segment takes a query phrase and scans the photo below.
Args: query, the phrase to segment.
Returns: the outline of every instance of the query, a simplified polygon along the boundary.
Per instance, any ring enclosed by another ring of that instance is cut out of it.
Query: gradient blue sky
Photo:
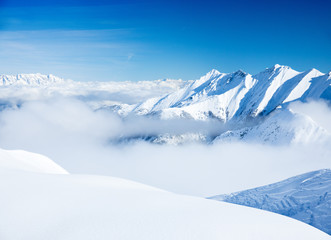
[[[242,0],[224,1],[205,0],[201,1],[149,1],[69,0],[44,1],[30,0],[0,0],[0,74],[34,73],[38,72],[46,74],[50,73],[66,78],[85,81],[89,80],[116,81],[130,80],[135,81],[168,78],[196,79],[214,67],[222,72],[230,72],[240,69],[253,74],[277,63],[290,66],[295,69],[301,71],[314,67],[323,72],[331,71],[331,1],[327,0],[293,1],[289,0],[271,1],[246,1]]]

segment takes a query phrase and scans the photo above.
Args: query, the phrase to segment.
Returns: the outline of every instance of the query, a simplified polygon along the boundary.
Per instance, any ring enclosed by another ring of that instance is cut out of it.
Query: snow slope
[[[256,208],[266,210],[277,213],[297,219],[313,226],[331,235],[331,169],[325,169],[323,170],[315,171],[296,176],[283,181],[261,187],[234,193],[229,195],[221,195],[209,198],[216,200],[223,201]]]
[[[328,235],[310,226],[287,217],[268,212],[222,202],[213,201],[206,199],[177,195],[126,180],[110,177],[79,175],[60,175],[42,174],[27,172],[10,172],[0,169],[0,190],[3,196],[0,200],[1,213],[0,218],[0,235],[2,240],[37,239],[69,239],[99,239],[142,239],[146,240],[169,239],[191,240],[198,239],[225,239],[237,240],[250,239],[254,240],[277,239],[312,239],[331,239]]]

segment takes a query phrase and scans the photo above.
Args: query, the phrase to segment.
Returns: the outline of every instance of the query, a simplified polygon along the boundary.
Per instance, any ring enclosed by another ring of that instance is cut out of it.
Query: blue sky
[[[301,1],[246,1],[242,0],[226,1],[214,1],[210,0],[198,1],[146,1],[72,0],[42,1],[0,0],[0,74],[9,74],[41,72],[46,74],[50,73],[66,78],[85,81],[89,80],[116,81],[132,80],[132,81],[168,78],[196,79],[211,69],[215,68],[222,72],[230,72],[240,69],[253,74],[277,63],[290,66],[295,69],[301,71],[314,67],[323,72],[331,71],[331,16],[330,12],[331,2],[327,0]]]

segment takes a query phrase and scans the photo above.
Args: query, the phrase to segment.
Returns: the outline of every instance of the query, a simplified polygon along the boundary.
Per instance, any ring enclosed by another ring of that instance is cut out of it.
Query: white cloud
[[[127,81],[123,82],[77,82],[73,81],[62,84],[58,84],[40,87],[41,86],[25,86],[23,85],[3,87],[1,89],[0,100],[8,102],[8,101],[17,102],[23,102],[33,100],[39,100],[43,101],[55,97],[73,97],[78,98],[87,102],[94,102],[95,104],[102,105],[103,101],[116,102],[127,104],[134,104],[145,100],[152,97],[158,97],[178,89],[183,86],[187,82],[180,80],[167,79],[165,80],[131,82]],[[40,75],[45,77],[47,81],[47,75]]]
[[[80,101],[71,99],[54,98],[45,102],[41,101],[25,103],[20,109],[12,110],[6,110],[0,113],[0,147],[10,149],[22,149],[43,154],[51,158],[70,172],[75,173],[108,175],[126,178],[179,193],[203,196],[208,196],[240,190],[270,183],[308,171],[324,168],[330,168],[331,149],[329,145],[287,146],[267,146],[239,143],[207,145],[161,146],[142,143],[127,145],[113,145],[109,144],[109,139],[126,134],[171,131],[178,133],[195,129],[213,129],[212,125],[181,121],[164,121],[133,119],[124,122],[112,114],[102,111],[93,111]]]
[[[294,112],[302,114],[308,116],[320,126],[327,130],[327,131],[331,133],[331,112],[330,108],[327,103],[327,102],[321,100],[319,101],[311,101],[307,103],[297,102],[290,104],[289,108]]]

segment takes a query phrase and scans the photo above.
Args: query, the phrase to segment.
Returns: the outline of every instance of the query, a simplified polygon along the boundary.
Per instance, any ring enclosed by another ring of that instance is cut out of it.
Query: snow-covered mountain
[[[38,73],[36,74],[28,74],[8,75],[0,75],[0,86],[8,86],[12,85],[21,86],[46,86],[56,84],[61,84],[65,83],[65,80],[63,79],[50,74],[51,75],[45,75]]]
[[[324,74],[315,69],[302,72],[298,72],[288,67],[277,64],[256,75],[247,74],[240,70],[234,73],[226,74],[213,70],[198,80],[189,83],[182,89],[159,98],[151,98],[135,106],[129,113],[134,114],[157,117],[163,119],[185,119],[204,120],[216,119],[226,123],[230,123],[228,130],[220,134],[214,141],[234,141],[242,140],[255,142],[288,144],[289,143],[303,143],[328,139],[331,135],[308,116],[294,112],[289,106],[293,102],[306,102],[312,100],[322,100],[331,101],[331,73]],[[214,139],[210,136],[205,139]],[[165,136],[158,136],[159,139]],[[178,140],[182,136],[177,136]]]
[[[323,98],[331,100],[331,73],[324,74],[315,69],[313,69],[303,72],[297,72],[289,67],[276,64],[276,65],[262,72],[255,75],[251,75],[240,70],[236,72],[228,74],[218,72],[217,70],[213,70],[204,76],[181,89],[175,92],[159,98],[150,99],[137,105],[133,110],[135,113],[144,115],[149,114],[158,115],[164,119],[182,117],[191,118],[199,120],[205,120],[212,117],[227,122],[233,119],[238,120],[254,118],[258,116],[264,116],[268,114],[278,107],[296,100],[305,101],[309,99],[316,99]]]
[[[277,64],[255,75],[251,75],[240,70],[236,72],[227,74],[215,70],[211,71],[196,81],[164,80],[133,82],[77,82],[64,80],[53,75],[31,74],[9,75],[0,75],[0,86],[51,86],[61,83],[61,87],[51,88],[52,92],[56,91],[64,95],[84,97],[89,100],[93,97],[98,100],[104,102],[96,105],[96,107],[121,106],[107,102],[113,100],[111,94],[141,94],[141,86],[150,91],[150,96],[157,96],[138,103],[134,103],[125,109],[112,107],[122,115],[133,113],[141,115],[156,115],[166,119],[182,117],[203,120],[214,118],[227,122],[233,119],[240,120],[254,118],[258,116],[265,116],[278,107],[283,106],[296,100],[305,101],[309,99],[331,99],[331,73],[324,74],[315,69],[302,72],[298,72],[288,67]],[[159,97],[167,91],[156,90],[165,87],[169,93]],[[119,104],[121,99],[116,99]],[[130,91],[136,88],[136,92]]]
[[[331,169],[325,169],[323,170],[315,171],[296,176],[283,181],[261,187],[234,193],[227,195],[222,195],[211,197],[210,199],[218,200],[256,208],[266,210],[288,216],[304,222],[326,232],[331,235]]]
[[[251,75],[240,70],[236,72],[227,74],[212,70],[198,80],[192,81],[173,80],[169,79],[164,80],[133,82],[79,82],[64,80],[53,75],[31,74],[9,75],[0,75],[0,86],[50,86],[48,94],[56,92],[66,96],[76,96],[88,100],[95,99],[95,108],[108,106],[122,115],[133,113],[141,115],[155,115],[165,119],[182,117],[203,120],[214,118],[224,121],[248,119],[267,115],[280,106],[285,106],[289,103],[297,100],[304,101],[311,99],[324,99],[331,100],[331,73],[324,74],[315,69],[302,72],[297,72],[289,67],[276,64],[276,65],[257,74]],[[145,95],[143,102],[121,101],[125,95]],[[114,100],[119,103],[131,104],[124,109],[120,104],[115,104]],[[60,86],[53,87],[60,82]],[[147,95],[145,91],[151,92]],[[155,97],[145,99],[149,96]]]
[[[202,121],[216,120],[216,124],[228,123],[223,131],[215,131],[211,134],[194,130],[178,134],[163,131],[150,134],[135,134],[122,136],[121,140],[141,140],[159,143],[177,144],[191,142],[188,136],[195,136],[193,141],[204,142],[241,140],[268,143],[302,143],[329,138],[331,133],[326,131],[308,116],[292,111],[291,102],[306,102],[310,100],[322,100],[331,101],[331,73],[324,74],[315,69],[302,72],[297,72],[289,67],[276,64],[276,65],[257,74],[251,75],[240,70],[233,73],[228,74],[213,70],[197,80],[191,81],[173,80],[169,79],[152,81],[130,82],[78,82],[64,80],[51,75],[31,74],[12,76],[1,75],[2,83],[0,97],[0,109],[19,106],[26,101],[48,99],[54,97],[71,97],[81,100],[95,110],[105,110],[117,113],[122,119],[134,116],[145,116],[163,120],[176,119],[186,119]]]

